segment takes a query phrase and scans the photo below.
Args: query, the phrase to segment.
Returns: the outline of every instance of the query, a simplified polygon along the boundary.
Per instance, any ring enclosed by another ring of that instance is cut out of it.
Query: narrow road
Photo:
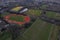
[[[41,15],[39,18],[47,22],[58,25],[60,26],[60,20],[54,19],[55,18],[51,18],[47,17],[44,13],[44,15]]]

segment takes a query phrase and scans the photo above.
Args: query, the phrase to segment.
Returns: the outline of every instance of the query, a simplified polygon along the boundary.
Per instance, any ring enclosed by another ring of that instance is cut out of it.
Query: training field
[[[21,40],[48,40],[50,37],[52,31],[55,26],[54,25],[43,21],[39,19],[38,19],[34,22],[36,23],[32,23],[34,24],[28,29],[24,32],[22,38],[19,39]]]
[[[28,29],[25,31],[21,39],[22,40],[48,40],[49,35],[50,33],[50,29],[51,31],[52,25],[49,23],[47,23],[39,19],[37,19],[33,25]]]

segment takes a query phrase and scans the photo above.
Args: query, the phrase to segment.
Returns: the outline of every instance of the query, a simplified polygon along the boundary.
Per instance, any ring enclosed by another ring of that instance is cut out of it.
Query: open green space
[[[30,15],[33,15],[40,16],[41,12],[41,10],[31,9],[29,9],[26,13]]]
[[[47,11],[46,14],[48,17],[53,18],[60,20],[60,13],[53,12],[49,11]]]
[[[47,11],[46,14],[47,16],[51,18],[55,18],[56,16],[56,12]]]
[[[27,30],[25,31],[22,37],[22,38],[19,39],[24,40],[48,40],[48,39],[50,32],[51,28],[53,27],[52,24],[48,23],[45,22],[39,19],[37,19],[33,25]]]
[[[10,20],[14,20],[19,22],[23,22],[24,20],[24,16],[10,16]]]

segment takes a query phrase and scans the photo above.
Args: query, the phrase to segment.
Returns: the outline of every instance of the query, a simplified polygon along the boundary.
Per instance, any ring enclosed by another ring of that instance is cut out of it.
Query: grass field
[[[46,15],[51,18],[54,18],[60,20],[60,13],[53,12],[49,11],[47,11]]]
[[[24,22],[24,16],[12,16],[11,15],[10,20],[14,20],[18,22]]]
[[[52,24],[48,23],[45,22],[39,19],[37,19],[33,25],[27,30],[26,29],[26,33],[25,31],[22,38],[20,39],[22,40],[48,40],[48,39],[50,32],[51,28],[53,27]]]
[[[37,9],[33,10],[35,9],[29,9],[26,13],[30,15],[33,15],[40,16],[41,10],[35,10]]]
[[[46,14],[47,16],[51,18],[55,18],[56,16],[56,12],[47,11]]]

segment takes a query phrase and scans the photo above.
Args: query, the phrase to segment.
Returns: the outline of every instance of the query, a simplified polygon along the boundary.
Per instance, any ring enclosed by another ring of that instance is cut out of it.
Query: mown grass
[[[19,39],[23,40],[48,40],[49,35],[52,25],[53,24],[47,23],[39,19],[37,19],[37,21],[32,25],[30,29],[26,30],[27,32],[24,33],[22,38]]]
[[[30,15],[33,15],[40,16],[41,12],[41,10],[31,9],[29,9],[26,13]]]
[[[54,18],[60,20],[60,13],[53,12],[49,11],[47,11],[46,15],[50,18]]]
[[[10,20],[14,20],[18,22],[23,22],[24,20],[24,16],[10,16]]]
[[[46,15],[51,18],[56,18],[54,19],[60,20],[60,14],[55,12],[48,11]],[[58,29],[56,28],[59,27],[55,25],[52,31],[52,32],[51,36],[49,40],[57,40],[57,33]]]
[[[51,18],[55,18],[56,16],[56,12],[47,11],[46,14],[47,16]]]

